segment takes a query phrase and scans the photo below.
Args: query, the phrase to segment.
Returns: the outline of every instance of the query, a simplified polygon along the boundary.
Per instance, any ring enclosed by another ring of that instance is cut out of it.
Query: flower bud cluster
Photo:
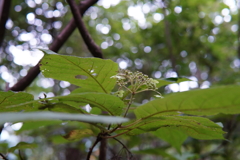
[[[117,75],[112,77],[112,78],[116,78],[117,82],[117,83],[120,87],[121,88],[127,88],[133,93],[135,93],[148,90],[157,90],[157,86],[155,85],[159,82],[158,81],[151,78],[150,78],[146,75],[141,72],[137,71],[136,72],[132,72],[128,70],[120,70],[118,74]]]

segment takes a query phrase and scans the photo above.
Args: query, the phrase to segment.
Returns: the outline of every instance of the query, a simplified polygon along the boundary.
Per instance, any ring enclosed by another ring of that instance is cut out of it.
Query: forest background
[[[111,1],[103,0],[98,1],[86,0],[81,2],[82,11],[87,10],[84,14],[84,22],[95,43],[100,46],[105,59],[111,59],[119,64],[120,68],[135,71],[140,71],[154,78],[187,77],[192,81],[171,84],[158,90],[164,95],[174,92],[180,92],[198,88],[202,89],[222,85],[239,84],[240,76],[239,72],[240,64],[240,43],[239,39],[240,33],[238,27],[240,23],[239,2],[232,0],[205,0],[201,1],[185,0],[170,0],[166,1],[156,0]],[[62,55],[73,55],[83,57],[88,57],[92,56],[85,44],[77,29],[74,31],[75,27],[71,11],[67,2],[59,0],[31,0],[7,1],[2,0],[0,4],[0,29],[1,61],[0,72],[1,76],[0,83],[1,90],[24,91],[33,94],[35,98],[44,97],[43,92],[48,97],[59,95],[67,95],[76,87],[68,82],[46,78],[34,67],[42,57],[43,53],[35,48],[48,48]],[[214,121],[223,123],[224,131],[228,132],[225,136],[230,142],[218,140],[210,141],[202,141],[188,138],[181,147],[182,155],[176,149],[165,141],[148,134],[125,140],[129,142],[128,146],[137,148],[135,154],[141,159],[158,159],[162,157],[167,158],[172,153],[179,154],[175,159],[184,159],[200,157],[204,159],[212,158],[225,159],[239,159],[239,134],[238,115],[220,115],[211,117]],[[89,138],[83,142],[67,143],[58,139],[49,139],[45,136],[59,130],[61,129],[52,127],[49,134],[49,129],[41,128],[41,131],[31,130],[27,136],[24,131],[14,131],[14,127],[6,126],[1,131],[0,151],[5,153],[8,148],[16,145],[20,137],[26,141],[39,143],[38,152],[34,152],[30,149],[22,149],[22,155],[33,159],[39,156],[46,160],[54,154],[56,159],[63,159],[72,155],[81,157],[84,153],[84,148],[90,144]],[[152,94],[144,94],[136,98],[142,103],[150,101]],[[8,155],[11,159],[20,156],[16,153]],[[66,33],[70,29],[74,33]],[[83,150],[75,149],[80,146]]]

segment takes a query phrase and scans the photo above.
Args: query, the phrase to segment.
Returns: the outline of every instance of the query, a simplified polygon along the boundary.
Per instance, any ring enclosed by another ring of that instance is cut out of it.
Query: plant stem
[[[131,128],[130,130],[128,130],[119,134],[112,136],[107,136],[101,137],[105,139],[111,138],[114,138],[124,134],[132,130]]]
[[[94,123],[88,123],[96,127],[105,132],[109,131],[107,130],[102,126],[98,125]]]
[[[100,149],[99,160],[106,160],[107,150],[107,139],[103,139],[101,140]]]
[[[142,119],[139,119],[130,124],[125,126],[121,126],[119,127],[120,129],[127,128],[140,122]]]
[[[113,139],[120,143],[123,147],[124,148],[126,149],[128,153],[132,156],[132,155],[131,153],[128,149],[121,141],[114,137]]]
[[[24,158],[22,156],[20,148],[18,151],[19,151],[19,156],[20,160],[24,160]]]
[[[0,155],[3,160],[8,160],[1,152]]]
[[[111,130],[108,131],[108,133],[112,133],[118,129],[120,126],[121,128],[121,124],[118,124],[116,127]]]
[[[131,105],[132,104],[135,93],[132,93],[130,99],[129,103],[127,107],[126,112],[125,112],[124,116],[125,118],[127,114]]]
[[[94,143],[90,149],[89,147],[89,153],[88,151],[87,159],[85,160],[90,160],[90,158],[94,148],[98,143],[99,142],[103,139],[98,135],[96,141]]]

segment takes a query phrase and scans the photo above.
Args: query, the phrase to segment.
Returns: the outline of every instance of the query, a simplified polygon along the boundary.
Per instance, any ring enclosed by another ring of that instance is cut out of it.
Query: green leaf
[[[101,109],[97,108],[96,109],[95,107],[91,109],[90,114],[100,115],[102,113]]]
[[[106,111],[111,115],[120,115],[122,112],[124,106],[125,108],[125,105],[123,101],[119,98],[115,96],[107,94],[101,93],[96,93],[90,92],[92,93],[80,93],[70,94],[66,96],[56,97],[54,98],[58,98],[61,102],[67,101],[68,104],[69,101],[76,102],[84,103],[92,105],[90,106],[92,107],[96,107],[104,111]]]
[[[176,128],[172,127],[165,127],[161,128],[152,133],[156,136],[164,140],[174,147],[175,147],[180,154],[181,151],[181,147],[183,143],[187,138],[188,136],[182,131]]]
[[[72,113],[85,113],[83,110],[78,107],[78,108],[73,107],[69,105],[68,104],[70,104],[66,102],[67,104],[61,103],[57,103],[49,105],[49,109],[46,104],[46,106],[43,106],[43,108],[47,108],[51,111],[57,112]]]
[[[28,121],[24,122],[22,127],[17,131],[16,132],[16,133],[20,133],[24,131],[30,130],[37,129],[44,126],[44,127],[49,126],[56,125],[54,126],[59,125],[63,122],[60,120],[51,120],[45,121],[47,120],[43,121],[36,121],[32,120],[34,121]]]
[[[17,149],[25,149],[29,148],[32,149],[37,147],[37,144],[23,142],[19,142],[16,146],[9,148],[8,152],[13,152]]]
[[[60,144],[64,144],[72,142],[70,141],[69,141],[61,136],[60,135],[56,135],[52,137],[51,138],[51,142],[56,145]]]
[[[92,130],[88,129],[76,129],[78,130],[73,130],[68,133],[67,135],[63,136],[64,138],[70,141],[79,140],[86,137],[94,136],[94,134]]]
[[[33,101],[34,98],[33,95],[27,93],[21,92],[15,93],[11,91],[7,91],[9,92],[0,92],[0,112],[8,112],[15,111],[13,112],[22,111],[31,111],[35,109],[32,106],[32,104],[27,104],[12,108],[8,108],[8,106],[16,105],[24,103],[29,101]]]
[[[127,128],[121,130],[126,130],[130,131],[126,134],[131,135],[135,135],[151,131],[155,131],[161,128],[168,128],[181,131],[182,132],[187,135],[197,139],[206,139],[204,140],[211,139],[224,139],[223,134],[225,133],[219,125],[213,122],[206,118],[201,117],[185,116],[162,116],[158,117],[150,118],[139,120],[139,123],[134,124]]]
[[[91,115],[75,114],[62,113],[46,112],[37,112],[19,113],[15,113],[7,112],[5,113],[0,113],[0,124],[4,124],[6,122],[15,122],[31,120],[47,120],[51,119],[70,120],[76,120],[85,122],[96,123],[104,123],[109,124],[126,122],[129,119],[120,117],[104,116],[95,116]]]
[[[134,112],[137,118],[149,117],[153,116],[155,117],[163,115],[178,115],[182,113],[201,116],[206,115],[214,115],[219,113],[230,114],[236,114],[240,113],[240,85],[234,85],[232,86],[225,86],[207,89],[192,90],[184,92],[180,92],[169,95],[164,98],[159,98],[149,102],[143,105],[138,107]]]
[[[69,106],[73,107],[77,110],[79,110],[77,111],[84,114],[88,114],[88,112],[82,108],[80,108],[84,106],[88,104],[86,103],[82,103],[78,101],[77,102],[73,101],[64,101],[59,103],[63,103]],[[54,108],[53,111],[55,111]],[[73,111],[73,109],[70,110]]]
[[[42,72],[45,77],[53,78],[59,80],[64,80],[81,87],[84,92],[98,92],[109,93],[114,87],[116,83],[116,80],[110,77],[117,74],[118,68],[118,64],[110,60],[105,60],[97,58],[83,58],[72,56],[66,56],[62,55],[52,54],[52,51],[46,50],[41,49],[45,54],[40,63],[40,68]]]
[[[106,111],[111,115],[119,115],[123,112],[122,111],[125,106],[124,102],[118,97],[112,95],[101,93],[90,92],[86,93],[77,93],[71,94],[64,96],[59,96],[48,98],[44,98],[39,100],[24,102],[26,103],[14,104],[16,105],[7,106],[5,107],[14,110],[14,108],[20,108],[26,106],[34,106],[35,110],[40,109],[48,109],[52,111],[64,112],[73,113],[86,113],[85,111],[80,108],[82,104],[90,104],[92,108],[93,107],[96,107],[104,111]],[[39,103],[43,101],[47,101],[48,102],[41,103]]]

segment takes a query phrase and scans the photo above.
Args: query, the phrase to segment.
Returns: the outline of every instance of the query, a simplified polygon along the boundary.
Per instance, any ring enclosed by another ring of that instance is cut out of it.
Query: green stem
[[[142,121],[142,119],[139,119],[130,124],[125,126],[121,126],[118,128],[122,129],[130,127]]]
[[[124,116],[125,118],[127,114],[131,105],[133,101],[133,96],[134,98],[135,93],[132,93],[130,99],[129,103],[125,112]]]
[[[98,128],[102,131],[104,132],[108,132],[109,131],[102,126],[98,125],[94,123],[88,123]]]
[[[128,130],[119,134],[111,136],[105,136],[101,138],[103,138],[107,139],[110,138],[114,138],[124,134],[132,130],[133,129],[129,130]]]
[[[118,124],[116,127],[111,130],[108,131],[108,133],[112,133],[118,129],[120,126],[121,128],[121,124]]]
[[[116,138],[112,138],[115,140],[120,143],[123,147],[124,148],[125,148],[129,155],[130,154],[132,158],[132,155],[128,148],[119,140]]]

